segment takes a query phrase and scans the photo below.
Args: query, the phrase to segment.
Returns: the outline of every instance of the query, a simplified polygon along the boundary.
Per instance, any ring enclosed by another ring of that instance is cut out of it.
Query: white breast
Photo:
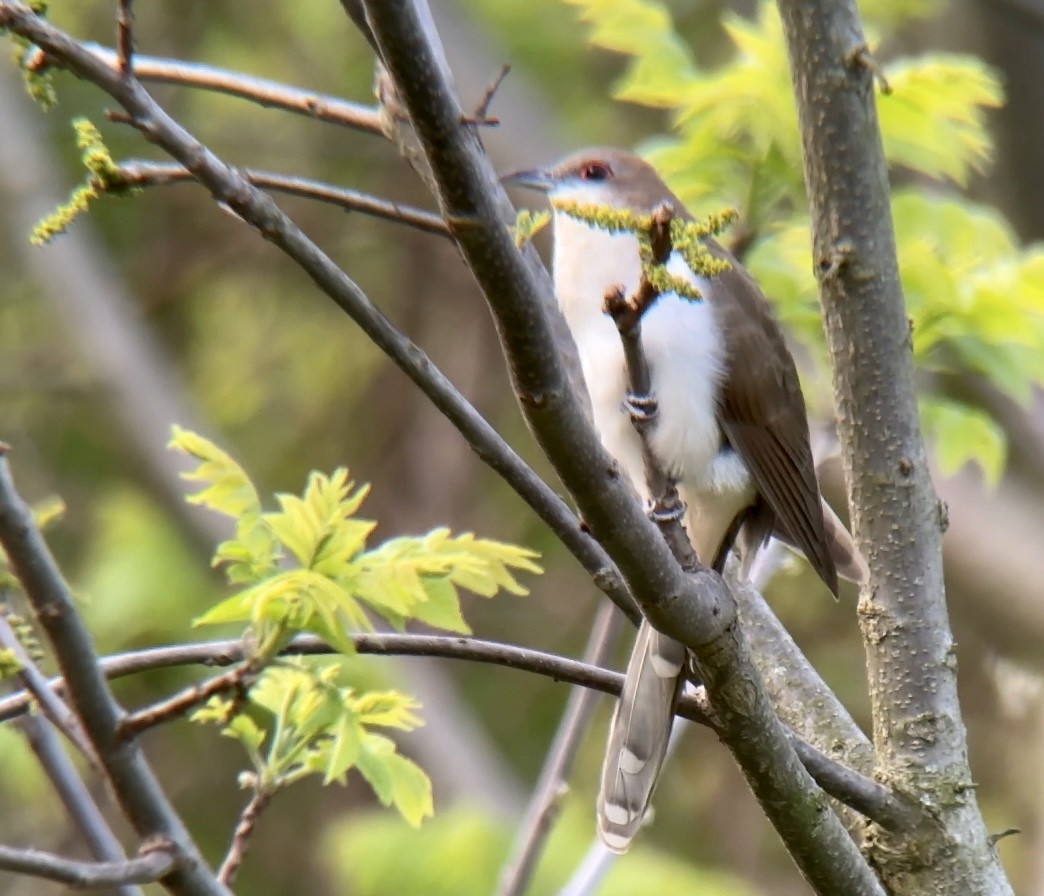
[[[751,500],[752,492],[746,469],[734,454],[720,455],[720,433],[716,418],[717,400],[725,370],[724,343],[710,303],[689,301],[673,293],[662,295],[642,319],[642,336],[660,416],[651,436],[651,447],[668,472],[678,480],[683,499],[689,506],[687,525],[701,559],[708,563],[736,513]],[[556,212],[555,227],[554,275],[557,297],[576,341],[593,406],[595,425],[607,449],[614,455],[641,494],[647,497],[640,443],[622,403],[627,388],[621,341],[613,322],[603,311],[604,296],[611,287],[621,286],[628,295],[637,287],[640,275],[637,242],[631,234],[611,235]],[[716,284],[693,274],[677,254],[667,265],[671,273],[689,279],[705,296]]]

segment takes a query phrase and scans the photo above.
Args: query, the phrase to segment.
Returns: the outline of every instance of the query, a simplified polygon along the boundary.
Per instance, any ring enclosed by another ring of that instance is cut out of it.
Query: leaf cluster
[[[249,704],[259,712],[257,719],[231,699],[214,697],[192,717],[195,721],[222,724],[223,734],[241,742],[254,769],[239,776],[242,786],[267,796],[309,775],[320,774],[324,784],[345,783],[349,769],[357,769],[384,806],[393,806],[414,828],[433,813],[431,782],[417,765],[397,752],[393,740],[370,729],[380,727],[409,731],[421,724],[414,711],[420,706],[408,696],[392,691],[359,693],[337,681],[341,671],[337,663],[319,666],[302,661],[281,660],[267,668],[249,692]]]
[[[912,323],[916,361],[927,372],[985,376],[1007,396],[1025,403],[1033,385],[1044,383],[1044,311],[1040,290],[1040,249],[1021,247],[997,212],[963,198],[955,191],[988,166],[993,150],[985,115],[1004,100],[997,74],[975,57],[938,53],[888,60],[881,72],[891,91],[877,101],[886,158],[895,173],[910,172],[935,186],[897,189],[892,200],[902,279]],[[614,91],[618,99],[667,110],[673,115],[673,132],[649,142],[646,154],[681,197],[697,211],[737,204],[745,232],[755,235],[747,261],[793,334],[813,350],[809,354],[825,366],[825,351],[813,277],[802,178],[801,147],[781,24],[775,4],[761,2],[753,19],[727,12],[720,23],[732,52],[722,65],[702,67],[677,34],[665,5],[655,0],[566,0],[581,9],[593,44],[629,56],[628,69]],[[974,459],[994,481],[1003,469],[1006,439],[999,423],[981,410],[947,394],[944,377],[926,377],[922,398],[923,422],[946,472]],[[934,3],[899,0],[866,10],[883,28],[932,11]]]
[[[344,681],[340,660],[323,664],[279,658],[278,653],[295,633],[307,631],[318,635],[348,657],[356,653],[349,632],[372,629],[371,612],[400,630],[410,620],[466,634],[469,630],[460,610],[459,588],[487,598],[501,591],[526,594],[516,572],[540,573],[533,551],[439,528],[423,536],[394,538],[367,550],[366,543],[376,524],[356,516],[369,490],[355,485],[342,467],[329,475],[311,473],[302,495],[277,494],[278,511],[264,512],[255,485],[232,457],[202,436],[175,426],[170,445],[199,461],[184,478],[202,485],[188,500],[229,516],[235,521],[235,535],[218,546],[213,560],[239,590],[201,616],[196,624],[245,622],[254,651],[243,670],[244,695],[214,698],[195,715],[196,721],[220,723],[225,734],[242,742],[254,769],[241,778],[243,785],[267,796],[309,774],[321,774],[324,783],[343,782],[350,768],[358,769],[384,805],[394,806],[412,826],[432,812],[431,784],[422,770],[397,752],[393,741],[372,728],[409,730],[419,724],[413,699],[393,691],[360,692]]]

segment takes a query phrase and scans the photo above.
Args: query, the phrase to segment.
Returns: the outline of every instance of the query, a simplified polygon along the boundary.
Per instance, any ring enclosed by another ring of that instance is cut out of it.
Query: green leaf
[[[879,99],[878,110],[886,156],[890,164],[903,165],[926,175],[947,177],[964,187],[971,173],[983,170],[992,157],[993,145],[987,126],[987,111],[1003,104],[1003,92],[997,73],[976,57],[937,53],[898,60],[885,67],[885,74],[892,91]]]
[[[411,827],[418,827],[425,817],[433,815],[433,801],[430,779],[416,764],[396,753],[394,743],[381,735],[368,734],[364,741],[358,764],[359,770],[370,784],[382,805],[395,807]]]
[[[344,784],[349,770],[356,765],[361,752],[365,731],[359,720],[351,715],[345,714],[339,721],[334,732],[324,771],[323,784],[327,785],[334,782]]]
[[[939,398],[921,399],[920,410],[929,437],[934,440],[940,467],[943,473],[951,475],[969,462],[975,462],[982,470],[990,487],[996,485],[1003,470],[1006,453],[1006,438],[1003,430],[991,417],[977,409],[956,401]]]
[[[174,425],[168,446],[198,459],[199,463],[195,470],[181,474],[183,479],[207,484],[203,489],[187,497],[189,503],[198,504],[237,519],[247,514],[259,514],[261,509],[257,493],[247,474],[229,455],[203,436]]]
[[[412,613],[413,618],[427,625],[447,631],[468,635],[473,632],[463,617],[457,590],[448,576],[426,576],[421,579],[426,595],[426,600],[415,607]]]
[[[408,696],[395,691],[372,691],[351,700],[351,706],[363,724],[397,728],[408,731],[416,728],[423,723],[414,711],[420,707],[419,702]]]

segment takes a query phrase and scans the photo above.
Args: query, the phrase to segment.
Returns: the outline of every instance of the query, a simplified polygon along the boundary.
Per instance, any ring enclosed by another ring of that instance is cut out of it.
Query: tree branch
[[[459,636],[373,633],[355,633],[350,636],[358,653],[365,655],[425,656],[492,664],[527,672],[615,696],[619,695],[623,680],[622,674],[583,662],[517,646]],[[106,678],[119,678],[151,670],[189,665],[226,666],[241,662],[249,657],[242,640],[220,640],[134,651],[100,659],[100,667]],[[880,824],[891,825],[890,819],[902,817],[903,809],[882,785],[841,765],[810,744],[800,747],[801,759],[816,780],[823,779],[822,788],[846,804],[870,809]],[[698,688],[695,695],[686,693],[679,699],[676,711],[679,716],[713,728],[705,696]],[[281,655],[323,655],[337,652],[316,636],[297,636]],[[0,723],[29,712],[32,696],[23,690],[0,700]],[[49,680],[49,687],[59,692],[65,689],[64,678],[57,677]],[[801,738],[789,731],[787,736],[796,742]]]
[[[267,808],[274,794],[264,790],[256,789],[241,814],[235,829],[229,850],[219,869],[218,878],[229,887],[233,883],[244,858],[249,842],[261,813]]]
[[[246,663],[202,683],[187,688],[166,700],[124,717],[119,724],[119,737],[124,740],[136,737],[143,732],[184,714],[216,695],[231,690],[239,690],[243,693],[249,686],[249,681],[257,675],[248,660]]]
[[[966,738],[957,697],[955,650],[947,616],[942,575],[940,508],[930,477],[915,399],[910,334],[899,279],[888,193],[888,179],[873,97],[873,75],[858,55],[866,43],[853,2],[780,0],[799,110],[817,270],[832,362],[839,421],[856,540],[870,566],[871,578],[860,600],[860,619],[867,655],[879,776],[929,810],[918,836],[880,837],[870,847],[885,880],[909,893],[929,888],[938,893],[1010,893],[977,807],[967,759]]]
[[[123,863],[127,860],[122,845],[113,833],[106,819],[72,761],[62,746],[59,738],[49,722],[35,715],[25,714],[17,723],[55,791],[94,858],[102,862]],[[115,888],[116,896],[142,896],[141,889],[128,883]]]
[[[348,211],[356,211],[443,237],[451,237],[450,229],[439,216],[421,209],[382,199],[357,191],[306,178],[281,174],[252,168],[240,168],[241,172],[251,184],[258,187],[336,205]],[[119,162],[115,173],[118,183],[114,189],[149,187],[197,181],[196,176],[178,164],[133,160]]]
[[[26,505],[16,493],[5,456],[0,453],[0,540],[40,623],[48,637],[66,683],[67,692],[124,811],[139,836],[146,840],[159,839],[168,844],[176,860],[163,880],[170,892],[187,896],[228,896],[228,891],[216,881],[173,807],[168,801],[139,748],[134,743],[120,744],[116,731],[122,711],[109,690],[88,633],[75,610],[64,581]],[[0,21],[5,10],[0,6]]]
[[[84,732],[80,721],[65,703],[61,701],[51,689],[47,679],[27,653],[11,628],[7,618],[0,616],[0,647],[12,651],[20,666],[17,677],[37,702],[43,715],[57,730],[62,732],[69,741],[87,760],[96,771],[101,772],[100,762]]]
[[[657,628],[691,648],[713,704],[720,735],[743,768],[754,791],[807,878],[822,892],[881,893],[876,879],[794,754],[765,694],[736,620],[736,607],[719,576],[702,570],[686,576],[641,510],[633,490],[601,446],[569,384],[567,373],[555,349],[548,298],[517,252],[504,225],[511,209],[473,130],[460,125],[463,112],[427,40],[422,19],[413,2],[365,2],[367,20],[419,137],[439,188],[440,208],[454,226],[458,244],[491,305],[524,411],[539,441],[572,495],[592,531],[614,559],[647,617]]]
[[[382,135],[380,109],[350,102],[338,97],[304,90],[267,79],[255,77],[204,64],[137,54],[133,58],[133,75],[139,80],[193,87],[246,99],[267,108],[275,108],[371,134]],[[50,66],[66,67],[64,58],[41,49],[38,54],[29,58],[26,65],[38,72]],[[109,67],[117,69],[119,65],[119,53],[101,45],[88,42],[80,45]]]
[[[534,871],[568,787],[568,780],[582,737],[588,728],[598,695],[593,689],[575,686],[571,692],[553,741],[549,749],[524,818],[521,823],[509,858],[505,865],[496,891],[499,896],[517,896],[525,892]],[[600,667],[606,660],[623,619],[612,604],[603,602],[599,607],[584,654],[584,663]]]
[[[69,859],[47,852],[29,849],[19,849],[0,845],[0,869],[59,882],[76,889],[101,889],[133,884],[155,883],[165,877],[174,868],[175,858],[170,852],[157,848],[133,859],[115,862],[82,862]]]

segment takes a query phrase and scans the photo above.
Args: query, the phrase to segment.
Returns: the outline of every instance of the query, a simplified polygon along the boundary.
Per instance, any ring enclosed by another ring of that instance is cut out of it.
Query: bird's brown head
[[[652,166],[637,156],[624,150],[612,148],[598,148],[579,151],[548,168],[514,172],[504,177],[503,182],[546,192],[553,199],[588,204],[630,209],[639,213],[649,213],[664,201],[669,201],[681,208],[680,203],[663,182]]]

